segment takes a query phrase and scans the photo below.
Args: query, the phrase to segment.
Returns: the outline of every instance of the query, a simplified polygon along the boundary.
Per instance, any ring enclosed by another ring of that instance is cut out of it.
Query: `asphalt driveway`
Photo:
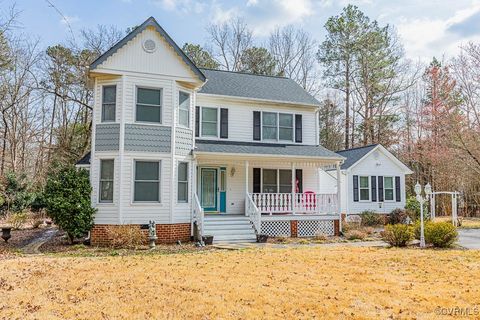
[[[480,229],[460,229],[458,230],[459,236],[459,238],[457,243],[461,246],[468,249],[480,249]]]

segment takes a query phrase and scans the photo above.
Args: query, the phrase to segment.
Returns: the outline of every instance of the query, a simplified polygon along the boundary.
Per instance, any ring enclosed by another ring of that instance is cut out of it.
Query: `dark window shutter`
[[[400,183],[400,178],[401,177],[397,176],[395,178],[395,193],[396,201],[399,202],[401,201],[401,194]]]
[[[376,176],[371,176],[371,200],[372,202],[376,202],[377,200],[377,191],[376,180]]]
[[[195,115],[195,136],[198,137],[199,137],[200,127],[200,107],[198,106],[196,106]]]
[[[257,141],[261,140],[261,113],[258,111],[253,111],[253,140],[257,140]]]
[[[228,138],[228,109],[224,108],[221,108],[220,111],[220,138]]]
[[[379,202],[383,202],[384,200],[384,195],[383,180],[383,176],[378,176],[378,200]]]
[[[359,200],[359,182],[358,175],[354,175],[353,178],[353,200],[354,202],[358,202]]]
[[[253,168],[253,193],[260,193],[261,191],[261,169],[259,168]]]
[[[303,170],[301,169],[296,169],[295,172],[296,179],[298,182],[298,193],[303,193]]]
[[[301,143],[302,141],[302,115],[297,114],[296,116],[295,114],[295,142]]]

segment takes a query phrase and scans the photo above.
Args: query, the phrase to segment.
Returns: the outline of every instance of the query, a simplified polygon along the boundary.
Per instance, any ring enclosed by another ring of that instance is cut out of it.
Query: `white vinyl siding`
[[[136,160],[134,172],[135,176],[133,193],[134,195],[134,202],[160,202],[160,161],[150,161]]]
[[[100,192],[100,197],[99,201],[103,203],[109,203],[113,202],[114,186],[114,159],[101,159],[100,162],[100,183],[99,188]]]
[[[369,201],[370,199],[370,185],[369,176],[360,176],[359,179],[359,196],[360,201]]]
[[[162,123],[162,112],[161,99],[162,93],[161,89],[156,89],[137,87],[136,106],[136,121],[141,122]]]
[[[190,101],[190,94],[187,93],[182,91],[179,91],[179,95],[178,100],[179,98],[178,109],[178,124],[184,127],[189,128],[189,123]]]

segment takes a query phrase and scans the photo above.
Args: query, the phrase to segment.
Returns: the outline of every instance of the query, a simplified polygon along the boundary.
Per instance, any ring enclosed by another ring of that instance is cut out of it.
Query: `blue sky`
[[[407,57],[414,59],[430,60],[432,56],[448,57],[458,52],[458,46],[469,41],[480,41],[480,0],[359,0],[355,1],[331,0],[139,0],[50,0],[67,18],[75,34],[83,28],[93,28],[99,24],[114,25],[122,29],[139,24],[150,16],[154,16],[164,28],[180,46],[185,42],[204,44],[208,38],[204,28],[211,22],[221,22],[235,16],[242,16],[253,30],[260,42],[265,41],[267,35],[274,27],[292,24],[306,28],[320,43],[324,36],[323,26],[328,17],[339,14],[342,8],[349,3],[355,4],[368,15],[382,24],[392,24],[402,39]],[[70,32],[63,18],[44,0],[0,0],[0,10],[5,11],[13,2],[21,12],[20,25],[25,33],[39,37],[43,46],[64,42]]]

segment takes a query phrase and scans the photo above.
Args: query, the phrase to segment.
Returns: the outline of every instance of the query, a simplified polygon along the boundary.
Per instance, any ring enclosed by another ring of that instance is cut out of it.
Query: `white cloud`
[[[66,15],[61,18],[60,23],[64,25],[70,24],[71,25],[80,21],[80,18],[77,16],[70,16]]]
[[[298,0],[294,1],[286,0],[247,0],[246,5],[240,8],[235,6],[226,8],[221,4],[215,1],[211,4],[212,12],[212,16],[211,20],[216,23],[220,23],[225,22],[235,17],[240,17],[244,18],[256,36],[264,36],[269,34],[274,28],[292,24],[301,24],[305,18],[315,15],[315,6],[312,0]]]
[[[153,3],[159,6],[168,11],[174,11],[179,13],[186,14],[192,13],[199,14],[203,12],[206,4],[202,1],[190,0],[154,0]]]
[[[434,56],[441,58],[445,54],[448,58],[457,53],[460,45],[465,42],[480,39],[480,35],[462,36],[449,31],[450,27],[464,21],[473,15],[479,12],[480,8],[479,4],[473,3],[470,7],[455,11],[451,17],[445,19],[439,18],[413,18],[401,17],[395,25],[404,45],[407,56],[413,59],[419,58],[423,60],[429,60]]]

